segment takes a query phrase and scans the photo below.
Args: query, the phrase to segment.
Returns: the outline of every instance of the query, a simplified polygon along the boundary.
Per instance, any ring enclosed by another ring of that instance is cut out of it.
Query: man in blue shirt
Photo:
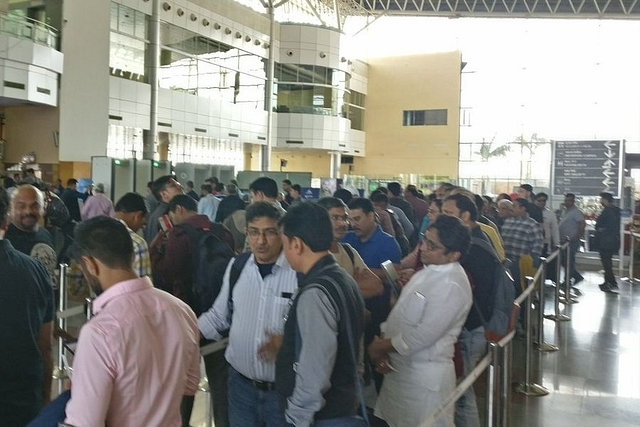
[[[346,234],[342,241],[351,245],[361,256],[365,263],[374,273],[380,277],[385,285],[385,289],[382,295],[365,299],[365,307],[371,313],[365,328],[365,349],[375,336],[380,336],[380,324],[385,321],[391,309],[390,301],[392,284],[386,283],[386,278],[380,264],[389,259],[395,264],[399,264],[401,260],[401,250],[394,237],[382,231],[381,227],[377,224],[373,204],[369,199],[355,198],[349,202],[351,231]],[[382,382],[382,375],[374,373],[374,378],[378,391]]]

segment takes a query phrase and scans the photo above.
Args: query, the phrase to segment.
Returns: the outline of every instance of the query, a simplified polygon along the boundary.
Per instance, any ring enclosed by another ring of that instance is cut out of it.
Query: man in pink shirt
[[[133,245],[126,227],[117,220],[105,217],[96,217],[78,225],[75,233],[77,249],[76,254],[88,283],[98,296],[93,303],[94,316],[81,330],[73,363],[72,396],[66,407],[66,425],[81,427],[100,426],[134,427],[145,426],[181,427],[180,407],[183,396],[193,396],[196,392],[200,371],[199,334],[196,317],[188,306],[170,294],[154,288],[148,278],[140,278],[132,268]]]
[[[113,202],[104,194],[105,191],[104,184],[98,183],[93,188],[93,196],[87,198],[84,203],[81,214],[82,221],[85,221],[94,217],[103,215],[114,218],[115,214]]]

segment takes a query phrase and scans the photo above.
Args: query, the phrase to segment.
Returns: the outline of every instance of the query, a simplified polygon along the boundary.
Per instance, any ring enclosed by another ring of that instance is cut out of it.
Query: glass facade
[[[109,125],[108,133],[107,152],[107,156],[120,159],[128,159],[133,158],[142,159],[143,155],[143,129],[139,128],[114,125]]]
[[[347,111],[345,107],[345,98],[347,101],[350,75],[343,71],[315,65],[293,64],[275,64],[274,77],[274,85],[276,86],[277,100],[275,111],[285,113],[300,113],[347,117]]]
[[[169,160],[174,163],[186,163],[201,164],[235,166],[235,170],[242,170],[244,157],[243,150],[243,145],[240,141],[220,139],[196,135],[174,134],[168,134],[169,144]]]
[[[143,82],[148,82],[145,69],[146,59],[148,48],[148,16],[141,12],[131,8],[111,2],[110,37],[110,56],[109,63],[111,75],[122,78]]]
[[[365,102],[366,95],[353,90],[345,94],[345,104],[347,108],[347,117],[351,122],[351,129],[364,131]]]
[[[159,78],[160,87],[210,98],[221,99],[226,102],[237,104],[244,104],[254,108],[265,109],[265,95],[266,77],[264,60],[259,56],[246,52],[220,42],[212,40],[190,31],[162,21],[160,30],[161,52]]]

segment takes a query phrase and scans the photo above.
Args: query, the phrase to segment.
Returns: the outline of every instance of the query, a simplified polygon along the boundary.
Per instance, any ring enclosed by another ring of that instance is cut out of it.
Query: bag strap
[[[353,266],[354,266],[355,269],[355,256],[352,248],[349,244],[345,243],[339,243],[341,242],[337,243],[342,246],[349,257]]]
[[[347,338],[349,342],[349,349],[351,358],[355,368],[355,381],[360,402],[361,409],[363,417],[367,426],[370,426],[361,382],[357,369],[358,363],[351,328],[351,320],[349,312],[346,305],[346,298],[340,286],[332,278],[326,277],[324,279],[331,282],[339,295],[342,311],[344,314],[342,321],[346,322]],[[297,320],[295,323],[295,341],[294,345],[295,351],[295,361],[298,362],[301,349],[301,336]],[[336,305],[336,301],[331,296],[326,289],[318,285],[311,285],[304,290],[315,288],[320,290],[328,297],[334,308],[338,313],[342,313]],[[297,297],[299,299],[300,293]]]
[[[243,270],[251,255],[251,252],[246,252],[237,256],[233,261],[230,272],[229,281],[229,289],[227,306],[228,308],[228,312],[227,316],[228,324],[231,325],[231,321],[234,309],[233,298],[233,290]]]

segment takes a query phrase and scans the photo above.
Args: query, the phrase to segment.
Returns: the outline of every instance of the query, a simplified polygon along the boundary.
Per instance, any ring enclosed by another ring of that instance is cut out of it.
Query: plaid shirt
[[[133,269],[138,273],[139,277],[147,276],[152,277],[151,261],[148,246],[144,238],[129,228],[124,221],[120,220],[127,228],[133,242],[134,254]]]
[[[501,233],[503,240],[506,257],[514,261],[525,255],[531,255],[535,261],[541,256],[543,245],[543,237],[540,225],[527,214],[521,217],[514,217],[508,218],[502,226]]]

